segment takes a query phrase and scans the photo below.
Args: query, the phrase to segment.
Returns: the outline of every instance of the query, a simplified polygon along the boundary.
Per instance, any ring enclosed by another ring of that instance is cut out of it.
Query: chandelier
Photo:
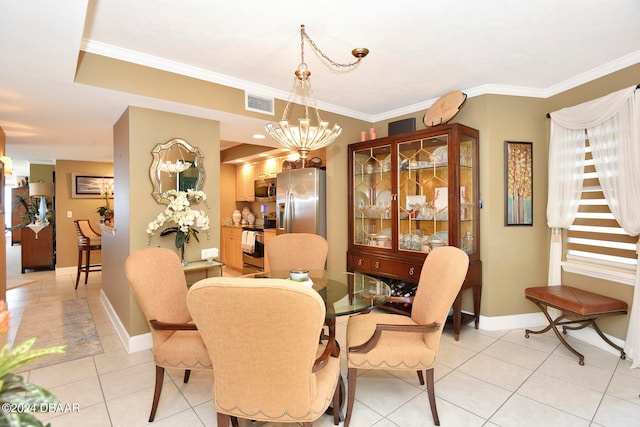
[[[352,50],[352,54],[357,60],[348,64],[341,64],[332,60],[318,48],[305,31],[305,26],[301,25],[300,33],[301,43],[301,61],[295,73],[293,84],[281,121],[274,123],[268,123],[265,127],[271,137],[286,148],[297,150],[304,169],[308,152],[322,148],[330,144],[340,135],[342,128],[336,123],[331,128],[329,122],[321,120],[311,86],[310,77],[311,73],[308,68],[304,58],[304,45],[306,40],[314,51],[326,61],[325,65],[333,66],[337,69],[350,70],[357,66],[360,62],[370,51],[366,48],[357,48]],[[304,107],[304,117],[298,119],[297,126],[290,122],[288,114],[297,91]],[[310,110],[316,110],[312,114],[313,120],[310,116]]]
[[[166,155],[167,154],[163,153],[161,160],[158,166],[158,169],[163,172],[168,173],[171,179],[176,174],[183,172],[191,167],[192,163],[184,160],[184,157],[180,148],[178,144],[177,148],[180,158],[179,160],[173,161],[166,159]]]

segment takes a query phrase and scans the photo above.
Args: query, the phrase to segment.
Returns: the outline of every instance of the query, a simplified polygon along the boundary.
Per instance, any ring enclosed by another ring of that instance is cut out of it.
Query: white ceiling
[[[493,93],[546,97],[640,61],[640,3],[636,0],[497,0],[401,1],[325,0],[317,2],[246,0],[239,2],[212,0],[61,0],[55,1],[7,0],[0,7],[0,123],[7,136],[7,154],[17,160],[19,174],[22,161],[49,164],[57,159],[113,161],[112,126],[129,104],[220,120],[222,140],[251,143],[250,134],[262,131],[265,123],[274,119],[265,115],[265,120],[247,119],[226,113],[73,83],[79,50],[83,50],[185,74],[243,89],[258,94],[286,99],[300,56],[299,24],[305,24],[308,34],[327,55],[338,62],[351,62],[350,50],[364,45],[371,52],[356,70],[346,74],[331,72],[305,47],[305,51],[318,104],[324,109],[373,122],[428,108],[436,98],[456,88],[472,96]]]

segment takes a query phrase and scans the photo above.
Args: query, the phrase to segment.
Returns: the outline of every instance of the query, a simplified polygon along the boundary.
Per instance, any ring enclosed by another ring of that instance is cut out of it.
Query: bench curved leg
[[[558,322],[565,318],[564,314],[560,315],[556,320],[552,319],[548,312],[547,307],[543,304],[535,300],[531,301],[538,306],[547,319],[550,324],[542,330],[538,331],[532,331],[528,329],[525,330],[525,337],[528,338],[530,333],[537,334],[544,333],[550,329],[554,332],[557,337],[565,347],[579,358],[579,364],[584,366],[584,356],[568,344],[556,326]]]
[[[626,359],[626,355],[622,347],[619,346],[612,342],[600,329],[596,323],[593,319],[592,324],[594,329],[603,340],[611,346],[620,352],[620,359]]]

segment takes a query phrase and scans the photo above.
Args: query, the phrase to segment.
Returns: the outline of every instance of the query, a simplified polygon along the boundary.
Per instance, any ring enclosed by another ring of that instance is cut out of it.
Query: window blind
[[[635,266],[637,263],[636,244],[637,239],[627,234],[618,223],[611,212],[597,176],[588,139],[586,145],[585,166],[583,174],[583,188],[578,211],[575,219],[567,234],[567,254],[578,257]]]

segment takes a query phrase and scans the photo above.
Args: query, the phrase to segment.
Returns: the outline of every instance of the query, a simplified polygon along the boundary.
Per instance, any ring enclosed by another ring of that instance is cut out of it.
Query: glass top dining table
[[[348,272],[325,270],[309,270],[309,277],[312,283],[312,288],[318,292],[325,302],[326,308],[326,317],[330,318],[362,312],[384,303],[390,296],[390,287],[383,280],[357,272],[353,273]],[[247,275],[244,277],[267,278],[280,278],[289,279],[290,271],[270,271]],[[308,285],[303,282],[301,286]]]

